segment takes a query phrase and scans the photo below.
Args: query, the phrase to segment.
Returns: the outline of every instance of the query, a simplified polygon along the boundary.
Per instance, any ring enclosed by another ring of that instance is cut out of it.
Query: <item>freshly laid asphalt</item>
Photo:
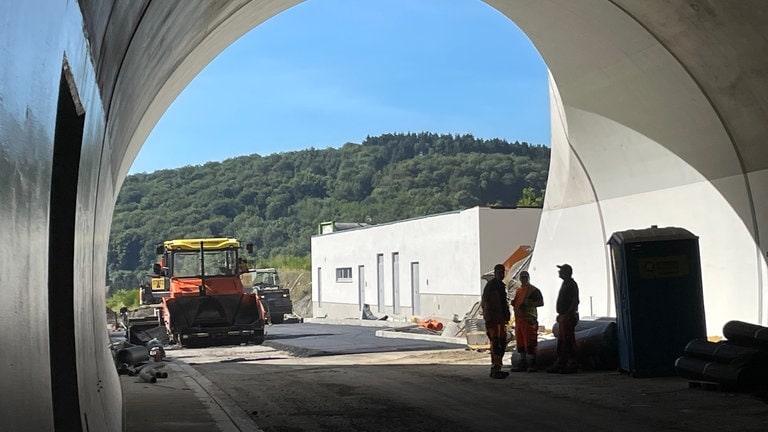
[[[289,324],[271,327],[264,345],[287,352],[296,357],[314,357],[321,356],[389,352],[398,351],[414,351],[458,348],[457,344],[426,340],[415,335],[408,335],[396,338],[385,338],[375,336],[380,330],[392,326],[383,323],[378,326],[373,325],[365,326],[339,323],[332,325],[312,322],[293,325]]]

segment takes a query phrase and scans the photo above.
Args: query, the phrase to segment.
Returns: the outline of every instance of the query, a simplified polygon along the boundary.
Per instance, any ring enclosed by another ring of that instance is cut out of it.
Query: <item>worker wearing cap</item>
[[[237,261],[238,261],[238,273],[240,274],[244,274],[249,272],[249,267],[247,261],[243,258],[239,257]]]
[[[521,286],[517,289],[512,303],[515,319],[514,325],[517,350],[520,355],[520,361],[516,368],[512,368],[511,371],[516,372],[526,371],[533,372],[537,371],[535,361],[537,345],[538,332],[537,307],[544,306],[543,297],[541,291],[536,287],[530,283],[530,274],[526,271],[522,271],[519,275]]]
[[[575,335],[575,328],[579,318],[578,314],[579,294],[578,286],[576,282],[572,277],[573,269],[569,264],[557,265],[559,272],[559,277],[563,280],[558,295],[556,305],[558,329],[557,334],[557,362],[546,372],[555,373],[575,373],[577,370],[577,359]]]
[[[488,281],[484,287],[481,299],[481,306],[486,328],[486,333],[490,341],[491,365],[490,378],[502,379],[507,377],[510,373],[501,370],[503,357],[507,343],[507,330],[506,326],[510,319],[509,305],[506,294],[506,287],[503,281],[505,274],[505,267],[501,264],[494,265],[494,278]]]

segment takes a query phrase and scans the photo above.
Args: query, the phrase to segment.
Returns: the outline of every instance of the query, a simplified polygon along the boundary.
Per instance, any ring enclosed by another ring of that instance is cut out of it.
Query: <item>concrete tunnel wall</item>
[[[4,365],[0,414],[10,430],[120,430],[122,422],[120,387],[108,350],[103,318],[106,250],[115,197],[136,154],[160,116],[189,81],[219,53],[248,30],[298,2],[293,0],[167,1],[36,0],[0,3],[0,120],[0,284],[5,294],[0,306],[0,364]],[[768,156],[764,145],[768,135],[768,77],[767,4],[758,0],[638,2],[629,0],[490,0],[486,2],[514,21],[531,39],[550,67],[552,90],[552,166],[531,275],[553,303],[558,283],[553,264],[569,261],[582,288],[582,314],[590,296],[596,314],[612,313],[606,240],[614,230],[671,225],[685,227],[700,236],[709,332],[716,333],[724,319],[739,319],[766,324],[765,262]]]
[[[554,303],[559,285],[555,264],[567,262],[574,266],[574,278],[581,284],[581,315],[616,315],[607,242],[613,232],[654,226],[681,226],[699,236],[708,334],[720,335],[724,324],[733,318],[766,325],[767,308],[765,242],[766,153],[760,149],[766,136],[765,110],[768,93],[766,86],[766,4],[757,2],[669,2],[663,7],[654,2],[598,1],[571,2],[564,0],[517,4],[501,1],[489,2],[521,27],[537,47],[551,70],[552,158],[544,209],[531,266],[532,281],[544,290],[546,303],[540,316],[548,327],[555,321]]]

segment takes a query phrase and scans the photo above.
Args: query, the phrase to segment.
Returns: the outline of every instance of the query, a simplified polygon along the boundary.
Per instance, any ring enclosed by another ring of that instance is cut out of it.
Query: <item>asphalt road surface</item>
[[[505,380],[489,379],[489,355],[457,347],[422,341],[376,338],[371,328],[314,324],[286,324],[272,327],[266,345],[174,350],[168,351],[169,357],[185,362],[210,381],[216,392],[222,393],[264,432],[332,431],[337,432],[392,431],[484,431],[495,430],[538,431],[768,431],[768,403],[755,396],[689,387],[688,382],[680,378],[635,379],[615,372],[588,372],[571,375],[558,375],[542,373],[515,373]]]

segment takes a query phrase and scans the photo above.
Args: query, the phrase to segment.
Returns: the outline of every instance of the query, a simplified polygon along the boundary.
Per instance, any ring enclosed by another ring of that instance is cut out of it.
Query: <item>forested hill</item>
[[[155,246],[167,239],[188,237],[231,236],[256,245],[256,262],[278,255],[305,256],[309,254],[310,238],[321,221],[370,222],[380,223],[483,205],[516,206],[524,188],[530,188],[540,197],[546,184],[550,150],[545,146],[494,139],[484,140],[468,135],[440,135],[429,133],[368,136],[362,144],[347,143],[340,148],[312,149],[261,156],[250,155],[202,165],[131,175],[125,180],[116,203],[108,254],[108,283],[114,288],[134,288],[153,263]]]

